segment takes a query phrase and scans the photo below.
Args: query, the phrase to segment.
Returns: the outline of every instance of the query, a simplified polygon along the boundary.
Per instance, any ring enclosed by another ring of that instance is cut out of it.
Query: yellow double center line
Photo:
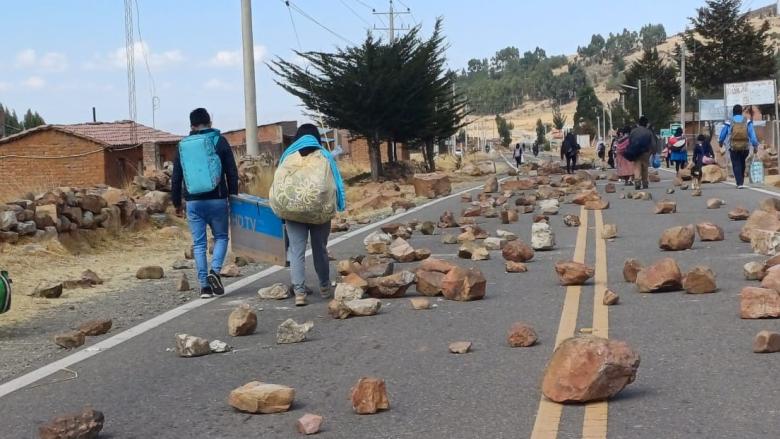
[[[607,288],[607,272],[606,243],[601,237],[603,226],[602,211],[595,210],[595,233],[596,253],[595,284],[593,308],[593,334],[604,338],[608,338],[608,309],[603,303],[604,294]],[[540,402],[531,436],[532,439],[557,439],[563,405],[551,401],[542,396]],[[582,286],[567,287],[558,330],[555,343],[555,349],[563,341],[573,336],[575,332]],[[583,425],[583,439],[605,439],[607,435],[608,405],[606,401],[586,404]],[[581,207],[580,215],[581,223],[578,230],[573,260],[584,264],[587,245],[588,217],[588,211]]]

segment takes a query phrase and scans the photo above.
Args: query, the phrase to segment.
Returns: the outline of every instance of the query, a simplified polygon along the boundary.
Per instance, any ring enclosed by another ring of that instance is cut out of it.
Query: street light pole
[[[642,117],[643,115],[642,100],[642,83],[641,79],[640,79],[637,86],[638,92],[638,102],[639,112],[638,117]]]
[[[686,47],[683,43],[681,46],[681,82],[680,80],[681,88],[680,106],[681,120],[681,124],[683,131],[683,135],[685,132],[685,105],[686,101],[685,90],[686,74],[685,70],[686,64]]]

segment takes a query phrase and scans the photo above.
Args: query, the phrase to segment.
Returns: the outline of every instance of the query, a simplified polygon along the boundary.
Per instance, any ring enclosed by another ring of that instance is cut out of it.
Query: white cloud
[[[204,88],[214,90],[225,91],[234,89],[233,85],[227,82],[217,78],[212,78],[207,81],[203,84]]]
[[[222,51],[218,51],[209,61],[209,65],[217,67],[234,67],[242,65],[243,57],[241,49],[232,51],[228,50],[224,50]],[[262,45],[255,45],[254,52],[255,63],[259,63],[263,61],[267,54],[267,48]]]
[[[150,68],[163,68],[181,63],[186,59],[184,55],[179,49],[162,52],[153,52],[146,43],[135,42],[132,49],[133,56],[136,66],[142,66],[144,62],[144,55],[148,60]],[[112,51],[107,54],[94,56],[93,59],[85,63],[83,67],[88,70],[105,69],[122,69],[126,67],[127,63],[127,52],[125,46]]]
[[[57,52],[46,52],[40,55],[33,49],[24,49],[16,54],[15,67],[22,69],[35,69],[52,72],[58,72],[66,70],[68,66],[68,61],[65,54]]]
[[[31,76],[22,82],[22,85],[27,88],[36,90],[41,89],[46,85],[46,81],[42,78],[38,76]]]

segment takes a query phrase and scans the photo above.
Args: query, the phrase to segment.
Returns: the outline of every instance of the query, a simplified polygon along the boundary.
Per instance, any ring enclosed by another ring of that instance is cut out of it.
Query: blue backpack
[[[178,146],[180,160],[187,192],[193,195],[201,194],[210,192],[217,188],[222,178],[222,168],[221,161],[217,153],[217,146],[220,136],[220,132],[215,130],[207,133],[190,135],[181,140]]]

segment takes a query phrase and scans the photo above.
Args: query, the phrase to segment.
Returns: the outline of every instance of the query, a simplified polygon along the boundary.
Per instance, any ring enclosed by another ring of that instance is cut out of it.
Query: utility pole
[[[637,85],[638,89],[638,103],[639,115],[637,116],[641,117],[643,116],[642,99],[642,82],[640,78]]]
[[[245,114],[246,154],[252,156],[259,156],[259,151],[257,137],[257,116],[254,61],[254,47],[252,25],[251,0],[241,0],[241,16],[243,59]]]
[[[395,16],[405,14],[412,14],[408,7],[407,10],[398,12],[394,10],[393,0],[389,0],[389,12],[379,12],[373,11],[374,15],[388,15],[388,28],[380,28],[374,27],[375,30],[387,30],[390,43],[394,42],[395,38],[395,30],[397,29],[395,26]],[[400,30],[408,30],[409,26],[400,28]]]
[[[685,90],[686,75],[685,71],[686,63],[686,49],[685,44],[681,44],[681,79],[680,81],[681,89],[680,106],[681,124],[683,131],[683,135],[685,135],[685,105],[686,101]]]

